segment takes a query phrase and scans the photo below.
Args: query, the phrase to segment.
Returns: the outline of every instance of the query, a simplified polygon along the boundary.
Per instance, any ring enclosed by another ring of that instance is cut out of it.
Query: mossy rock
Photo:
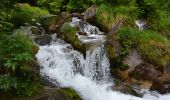
[[[125,94],[129,94],[139,97],[143,96],[141,94],[136,92],[133,88],[134,87],[132,87],[128,85],[125,85],[127,84],[118,79],[115,79],[116,84],[114,85],[112,89],[115,91],[119,91]]]
[[[71,19],[71,14],[70,14],[66,12],[63,12],[59,15],[48,15],[41,17],[41,22],[42,22],[44,27],[47,32],[51,34],[55,33],[59,33],[61,28],[63,24]]]
[[[73,89],[69,88],[63,88],[57,89],[59,88],[53,88],[46,86],[42,88],[39,92],[40,93],[38,93],[33,96],[28,97],[16,98],[13,100],[82,100],[80,97]]]
[[[55,92],[59,95],[64,97],[62,97],[63,99],[60,98],[60,97],[56,97],[56,100],[81,100],[80,96],[72,89],[70,88],[63,88],[59,89]]]
[[[119,38],[118,39],[124,48],[126,49],[126,48],[130,50],[136,48],[139,52],[141,56],[144,60],[157,66],[158,69],[164,69],[162,68],[168,66],[170,59],[170,41],[165,37],[156,32],[147,30],[145,31],[139,31],[135,29],[128,27],[124,28],[123,28],[115,35]]]
[[[78,38],[76,34],[76,33],[78,30],[79,29],[75,27],[71,27],[68,23],[65,23],[62,27],[61,29],[62,33],[60,37],[64,37],[63,38],[66,42],[71,44],[74,48],[75,49],[84,54],[85,56],[86,52],[86,48],[85,44],[82,43]]]

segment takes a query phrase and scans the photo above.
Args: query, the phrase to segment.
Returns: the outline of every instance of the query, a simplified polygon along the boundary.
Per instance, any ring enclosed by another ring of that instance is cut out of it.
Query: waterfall
[[[105,37],[103,35],[99,35],[99,34],[103,34],[97,28],[87,23],[83,24],[81,20],[77,19],[74,18],[70,25],[75,26],[81,26],[79,27],[81,31],[88,32],[88,36],[78,36],[80,40],[84,43],[89,47],[86,52],[86,57],[84,58],[83,54],[73,49],[70,44],[65,43],[63,40],[57,39],[55,35],[53,36],[53,40],[50,45],[42,46],[39,47],[39,50],[36,56],[37,59],[41,67],[40,71],[41,75],[48,78],[48,80],[57,85],[61,87],[70,87],[76,90],[79,95],[84,99],[82,100],[170,100],[170,96],[169,95],[165,95],[163,96],[159,95],[156,97],[149,94],[145,94],[143,98],[135,97],[130,95],[126,95],[119,92],[113,91],[109,88],[109,87],[113,85],[112,81],[110,81],[110,77],[109,60],[107,57],[107,54],[104,46],[105,40],[104,42]],[[89,37],[93,37],[94,38],[89,38]]]

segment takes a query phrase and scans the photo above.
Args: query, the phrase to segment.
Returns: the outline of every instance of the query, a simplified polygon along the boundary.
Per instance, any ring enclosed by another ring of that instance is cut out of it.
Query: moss
[[[132,72],[128,74],[130,78],[131,77],[132,77],[138,80],[139,80],[144,77],[142,76],[137,72]]]
[[[120,79],[114,79],[114,83],[116,86],[120,85],[121,81]]]
[[[114,48],[113,48],[112,44],[108,43],[106,45],[107,52],[110,60],[113,61],[115,60],[116,56],[116,54],[114,53],[116,53]]]
[[[86,46],[82,43],[81,42],[78,38],[76,34],[77,30],[77,28],[76,27],[72,27],[67,23],[66,23],[62,26],[61,31],[63,32],[64,40],[72,45],[75,49],[79,51],[85,55],[86,51]]]
[[[120,75],[120,70],[117,68],[111,68],[111,74],[112,76],[117,78],[120,79],[121,78]]]
[[[62,88],[58,90],[57,89],[57,93],[61,94],[66,97],[65,98],[64,100],[81,100],[80,96],[72,89],[70,88]]]
[[[126,87],[127,92],[132,95],[139,97],[142,97],[140,94],[135,91],[132,87],[128,86],[129,87]]]
[[[18,27],[22,25],[24,25],[24,23],[29,23],[33,22],[30,20],[34,19],[38,22],[41,16],[48,15],[49,13],[47,10],[41,9],[37,7],[30,6],[29,4],[17,4],[15,8],[11,10],[10,14],[11,16],[11,17],[10,21],[17,27]]]

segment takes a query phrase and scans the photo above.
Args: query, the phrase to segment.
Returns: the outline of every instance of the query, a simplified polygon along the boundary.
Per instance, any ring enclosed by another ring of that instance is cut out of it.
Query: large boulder
[[[41,35],[45,33],[45,32],[44,28],[39,26],[40,27],[35,26],[31,26],[29,31],[30,31],[31,34],[36,35]]]
[[[97,7],[94,5],[93,5],[84,12],[83,13],[82,15],[84,15],[83,18],[84,20],[93,21],[96,15],[96,13]]]
[[[49,35],[38,35],[40,36],[36,36],[34,39],[35,43],[39,44],[40,46],[49,45],[50,45],[51,41],[52,41],[52,37]]]
[[[64,12],[59,15],[51,15],[42,17],[42,21],[43,25],[47,31],[47,33],[51,33],[51,34],[55,33],[59,33],[60,32],[60,28],[61,28],[63,24],[69,20],[70,20],[71,16],[71,14]]]
[[[138,80],[144,80],[153,81],[157,79],[161,74],[161,72],[155,69],[155,67],[153,65],[145,63],[140,63],[142,64],[137,65],[132,72],[129,73],[130,76]]]

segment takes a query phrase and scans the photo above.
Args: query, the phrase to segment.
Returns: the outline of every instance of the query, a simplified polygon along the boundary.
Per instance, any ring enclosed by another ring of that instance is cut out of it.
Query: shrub
[[[66,6],[66,10],[70,12],[82,12],[89,7],[91,3],[90,0],[69,0],[68,4]]]
[[[61,12],[64,8],[64,5],[63,5],[65,1],[66,0],[38,0],[38,4],[40,7],[48,9],[51,13],[57,13]]]
[[[18,86],[16,78],[14,78],[8,75],[0,75],[0,90],[5,90],[6,91],[12,88],[17,88],[17,84]]]
[[[36,92],[38,90],[39,86],[39,75],[35,73],[33,73],[32,67],[34,67],[36,66],[31,63],[35,63],[35,61],[34,57],[37,52],[38,49],[37,48],[28,37],[22,34],[10,35],[5,34],[7,33],[0,33],[1,34],[0,37],[0,72],[1,72],[0,79],[0,89],[4,91],[5,90],[9,90],[13,89],[17,91],[17,95],[20,96],[26,95],[29,96]]]
[[[9,21],[11,17],[10,14],[8,14],[6,10],[0,10],[0,31],[11,31],[13,29],[14,25]]]
[[[9,35],[5,36],[7,35],[2,36],[3,39],[0,40],[0,60],[6,68],[11,69],[14,71],[17,69],[24,70],[26,70],[29,65],[29,63],[30,63],[34,60],[34,56],[37,51],[37,47],[31,42],[31,40],[27,39],[29,38],[21,34],[17,34],[16,36],[12,35],[8,36]]]

